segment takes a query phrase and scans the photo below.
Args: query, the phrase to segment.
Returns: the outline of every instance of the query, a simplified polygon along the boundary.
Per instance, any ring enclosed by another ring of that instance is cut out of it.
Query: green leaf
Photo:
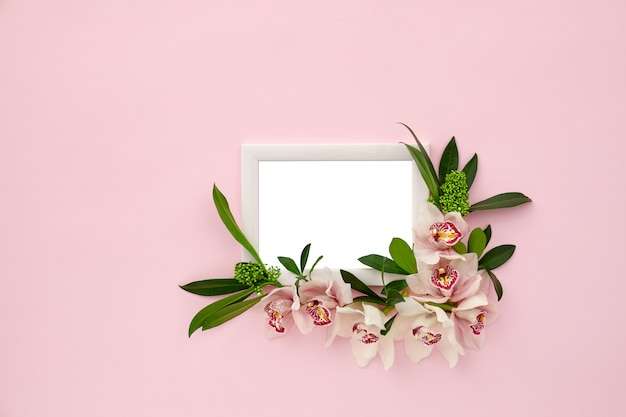
[[[398,303],[404,302],[404,298],[401,293],[396,290],[390,290],[389,292],[388,290],[387,303],[386,301],[387,306],[392,306]]]
[[[439,175],[440,185],[445,180],[445,176],[452,171],[458,170],[459,157],[455,137],[452,137],[448,143],[442,154],[439,166]]]
[[[437,203],[439,200],[439,182],[433,168],[431,173],[430,167],[432,163],[429,164],[430,161],[427,156],[421,152],[417,149],[409,145],[405,144],[411,155],[416,163],[417,167],[433,198]]]
[[[215,184],[213,190],[213,200],[220,218],[228,230],[235,239],[238,242],[245,248],[256,261],[259,264],[265,269],[264,265],[255,249],[243,233],[237,224],[231,211],[227,200]]]
[[[364,256],[358,259],[361,263],[374,269],[379,271],[383,271],[383,263],[384,265],[384,271],[387,273],[391,273],[405,275],[409,275],[410,273],[406,271],[396,264],[393,260],[383,256],[374,254],[369,254],[371,255]]]
[[[437,184],[440,182],[437,180],[437,175],[434,167],[432,163],[426,150],[417,137],[413,131],[409,126],[405,124],[400,122],[404,127],[408,129],[418,146],[419,150],[424,157],[427,170],[434,179]],[[438,201],[438,192],[436,195],[436,201]],[[432,196],[435,197],[435,195]]]
[[[384,326],[384,329],[381,330],[381,335],[385,336],[389,332],[394,321],[397,315],[397,313],[387,321]]]
[[[408,285],[406,280],[403,279],[401,280],[392,281],[386,284],[382,290],[383,295],[388,295],[389,292],[393,290],[398,291],[398,292],[404,290],[407,286]]]
[[[281,264],[289,271],[295,274],[296,275],[301,275],[301,273],[293,259],[287,257],[283,257],[279,256],[278,259]]]
[[[495,275],[490,270],[486,269],[486,271],[491,279],[494,286],[495,292],[496,292],[498,301],[500,301],[503,295],[503,289],[501,283]]]
[[[352,289],[359,292],[369,296],[374,299],[381,301],[385,305],[385,300],[381,296],[376,293],[369,287],[356,277],[356,276],[349,272],[344,270],[340,270],[341,275],[344,281],[345,282],[351,285]]]
[[[461,255],[467,253],[467,249],[465,244],[461,241],[458,241],[453,247],[454,250]]]
[[[486,247],[487,242],[487,238],[484,232],[481,228],[475,228],[470,234],[468,241],[468,251],[476,253],[476,254],[479,259],[483,252]]]
[[[303,248],[300,259],[300,269],[303,273],[304,271],[307,263],[311,245],[310,243]]]
[[[492,230],[490,225],[488,225],[484,230],[484,231],[486,238],[486,244],[488,244],[490,242],[492,233]]]
[[[259,296],[252,299],[237,302],[217,311],[205,319],[202,325],[202,329],[205,330],[216,327],[234,318],[243,313],[258,303],[265,296]]]
[[[228,279],[212,279],[196,281],[180,286],[181,289],[197,295],[210,296],[228,294],[243,290],[248,288],[248,285],[243,284],[234,279],[230,278]]]
[[[389,248],[390,255],[396,264],[405,271],[411,274],[417,273],[417,266],[415,254],[407,242],[400,238],[392,238]],[[384,268],[387,272],[388,268]]]
[[[227,306],[245,299],[253,293],[254,289],[250,289],[237,293],[214,302],[205,307],[196,314],[191,321],[188,333],[190,337],[197,329],[201,327],[205,319],[217,311]]]
[[[313,272],[318,263],[323,259],[323,256],[319,256],[312,266],[310,270],[309,269],[309,274],[310,276]]]
[[[523,194],[518,192],[509,192],[496,195],[487,199],[474,204],[470,206],[470,211],[485,210],[514,207],[523,204],[531,202],[532,200]]]
[[[376,298],[369,296],[358,296],[360,297],[355,297],[352,302],[364,302],[372,304],[382,305],[385,306],[387,305],[385,300],[381,298]]]
[[[478,158],[476,152],[462,170],[466,175],[466,182],[469,190],[474,181],[477,172],[478,164]]]
[[[479,264],[487,270],[491,270],[495,269],[503,264],[509,260],[513,254],[515,250],[515,245],[512,245],[502,245],[495,247],[487,252],[484,256],[480,259]]]

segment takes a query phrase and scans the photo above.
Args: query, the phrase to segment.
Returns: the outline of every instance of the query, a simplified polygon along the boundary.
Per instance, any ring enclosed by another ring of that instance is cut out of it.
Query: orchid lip
[[[283,320],[284,316],[279,310],[278,301],[275,300],[265,306],[264,310],[267,314],[269,316],[269,320],[268,324],[275,329],[276,332],[281,333],[285,333],[285,328],[283,324]]]
[[[449,221],[443,222],[437,222],[431,225],[429,229],[430,238],[437,243],[443,243],[449,246],[453,246],[463,237],[463,233],[453,223]]]
[[[363,322],[358,322],[353,325],[353,333],[360,337],[359,341],[365,344],[370,344],[375,343],[379,341],[379,337],[373,333],[370,332],[365,329]]]
[[[430,278],[431,282],[434,286],[443,290],[451,290],[457,282],[459,275],[458,271],[450,265],[446,265],[445,267],[436,268],[432,270],[431,276]]]
[[[413,336],[420,341],[426,345],[429,346],[436,344],[442,339],[442,335],[438,333],[434,333],[429,331],[422,326],[418,326],[412,330]]]
[[[482,310],[476,317],[475,321],[469,325],[474,335],[480,335],[482,330],[485,328],[486,313]]]
[[[306,311],[313,319],[314,325],[319,326],[324,326],[328,325],[332,323],[330,310],[324,306],[322,302],[318,300],[310,300],[306,305]]]

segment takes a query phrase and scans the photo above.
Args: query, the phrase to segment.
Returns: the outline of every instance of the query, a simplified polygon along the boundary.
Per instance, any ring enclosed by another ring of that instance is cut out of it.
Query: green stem
[[[429,302],[425,302],[422,304],[426,305],[426,304],[438,307],[444,310],[445,311],[449,311],[451,312],[457,306],[454,304],[455,303],[449,304],[450,302],[444,304],[440,303]]]
[[[263,296],[267,294],[263,293],[262,294],[262,289],[267,286],[283,287],[283,285],[277,280],[271,280],[273,281],[268,281],[263,283],[259,286],[258,287],[258,293],[263,295]]]
[[[313,272],[314,270],[317,265],[323,258],[323,256],[319,256],[315,262],[314,263],[309,272],[309,277]],[[304,273],[304,269],[302,272]]]
[[[394,306],[388,306],[386,307],[381,311],[385,314],[386,315],[394,309]]]

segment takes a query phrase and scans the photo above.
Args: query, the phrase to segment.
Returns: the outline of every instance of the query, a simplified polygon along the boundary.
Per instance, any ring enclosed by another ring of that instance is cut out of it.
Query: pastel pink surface
[[[626,3],[618,1],[430,2],[421,1],[205,2],[0,0],[0,315],[0,416],[15,417],[268,415],[291,410],[301,416],[395,414],[493,416],[621,416],[624,408],[620,382],[626,369],[621,300],[626,284],[618,272],[620,238],[626,231],[620,218],[625,199],[623,177],[626,83]],[[182,292],[176,285],[197,279],[228,276],[241,253],[215,213],[209,193],[215,181],[229,198],[236,216],[240,214],[240,144],[245,143],[392,143],[412,140],[396,121],[409,123],[437,159],[450,136],[457,136],[463,162],[478,152],[480,169],[472,195],[473,202],[503,191],[521,191],[533,198],[533,204],[505,211],[471,214],[470,226],[493,225],[494,244],[515,243],[516,255],[499,273],[505,292],[498,321],[490,327],[484,350],[467,354],[452,371],[437,354],[414,367],[397,344],[395,367],[385,373],[378,359],[364,370],[356,367],[348,344],[341,341],[324,350],[322,333],[266,341],[258,318],[244,315],[225,326],[186,338],[188,321],[208,300]]]

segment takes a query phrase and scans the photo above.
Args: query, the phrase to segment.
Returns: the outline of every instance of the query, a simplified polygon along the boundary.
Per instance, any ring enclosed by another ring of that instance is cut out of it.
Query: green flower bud
[[[467,215],[470,209],[468,187],[465,172],[454,170],[447,174],[444,182],[441,186],[441,194],[439,198],[439,202],[442,210],[446,213],[453,212],[459,212],[463,216]]]
[[[277,281],[280,275],[280,269],[275,266],[265,266],[265,268],[261,265],[257,263],[247,262],[240,262],[235,265],[234,272],[234,278],[241,283],[249,286],[258,290],[262,287],[259,285],[270,281]]]

